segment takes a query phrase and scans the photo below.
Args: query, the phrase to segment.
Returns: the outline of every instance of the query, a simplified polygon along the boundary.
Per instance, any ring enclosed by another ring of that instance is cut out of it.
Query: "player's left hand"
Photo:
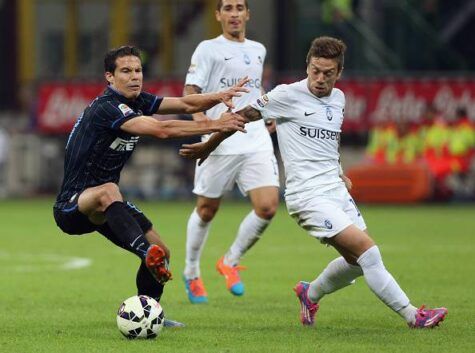
[[[183,144],[181,149],[179,151],[179,155],[188,159],[199,159],[198,165],[200,165],[206,160],[209,155],[213,150],[206,142],[200,142],[193,144]]]
[[[233,97],[239,97],[241,96],[241,92],[248,93],[250,89],[248,89],[243,86],[249,82],[249,78],[247,76],[242,79],[235,85],[230,88],[230,89],[220,92],[221,96],[221,102],[225,104],[228,108],[229,109],[233,109],[234,107],[232,100]]]
[[[340,176],[342,180],[343,180],[348,191],[350,191],[352,188],[352,183],[351,179],[346,176],[346,175],[343,174]]]

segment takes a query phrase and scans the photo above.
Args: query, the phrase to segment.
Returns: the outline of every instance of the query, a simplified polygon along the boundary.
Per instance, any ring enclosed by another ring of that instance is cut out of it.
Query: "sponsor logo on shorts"
[[[326,228],[331,230],[333,227],[332,223],[331,223],[328,219],[324,221],[324,224]]]

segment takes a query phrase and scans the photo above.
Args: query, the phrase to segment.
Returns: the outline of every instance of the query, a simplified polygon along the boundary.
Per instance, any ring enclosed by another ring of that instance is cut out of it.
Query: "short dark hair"
[[[216,8],[217,11],[220,11],[223,5],[223,0],[218,0]],[[248,0],[243,1],[245,2],[246,9],[249,9]]]
[[[122,47],[112,49],[107,52],[104,59],[104,68],[105,72],[109,72],[114,73],[116,66],[116,60],[121,57],[128,56],[135,56],[141,59],[141,54],[140,50],[136,47],[132,46],[120,46]]]
[[[338,64],[338,71],[342,70],[344,63],[344,54],[346,50],[346,44],[341,40],[336,38],[325,36],[314,38],[312,43],[308,52],[306,60],[307,64],[309,64],[312,57],[320,57],[328,59],[335,59]]]

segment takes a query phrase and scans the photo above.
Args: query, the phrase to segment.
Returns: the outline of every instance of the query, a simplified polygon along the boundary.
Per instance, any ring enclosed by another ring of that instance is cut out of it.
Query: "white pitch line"
[[[70,260],[62,265],[61,268],[64,270],[75,270],[87,267],[91,265],[92,264],[92,260],[88,258],[83,258],[75,257]]]
[[[61,271],[66,271],[82,269],[92,265],[92,259],[80,257],[59,255],[58,254],[36,253],[19,253],[17,254],[4,251],[0,251],[0,262],[7,262],[1,265],[1,270],[20,272],[30,272]]]

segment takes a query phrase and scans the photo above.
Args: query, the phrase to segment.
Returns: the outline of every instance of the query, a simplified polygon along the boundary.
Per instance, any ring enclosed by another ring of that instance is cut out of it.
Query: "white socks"
[[[343,257],[339,257],[330,262],[321,274],[313,281],[310,284],[308,292],[308,296],[313,302],[317,303],[324,295],[332,293],[353,283],[355,279],[363,274],[361,267],[349,264]]]
[[[383,264],[379,248],[375,245],[362,254],[357,261],[363,271],[366,282],[373,292],[388,306],[404,318],[405,318],[407,322],[414,322],[417,309],[411,305],[409,299],[392,276],[386,269]]]
[[[382,261],[381,255],[377,246],[373,246],[361,255],[357,261],[360,266],[351,265],[342,257],[337,258],[330,262],[324,270],[315,280],[310,283],[308,294],[309,298],[315,303],[319,301],[324,295],[329,294],[354,283],[355,278],[363,275],[368,285],[375,294],[387,305],[401,316],[409,323],[414,323],[417,310],[410,302],[408,298],[391,275],[386,269]]]
[[[244,254],[248,250],[258,241],[261,235],[270,223],[270,220],[262,219],[252,210],[244,219],[241,223],[235,240],[224,258],[224,263],[229,266],[234,266],[238,264],[240,259]]]
[[[190,217],[187,226],[186,253],[184,276],[188,279],[196,278],[200,276],[200,259],[202,251],[208,235],[211,222],[204,222],[199,216],[195,207]]]

